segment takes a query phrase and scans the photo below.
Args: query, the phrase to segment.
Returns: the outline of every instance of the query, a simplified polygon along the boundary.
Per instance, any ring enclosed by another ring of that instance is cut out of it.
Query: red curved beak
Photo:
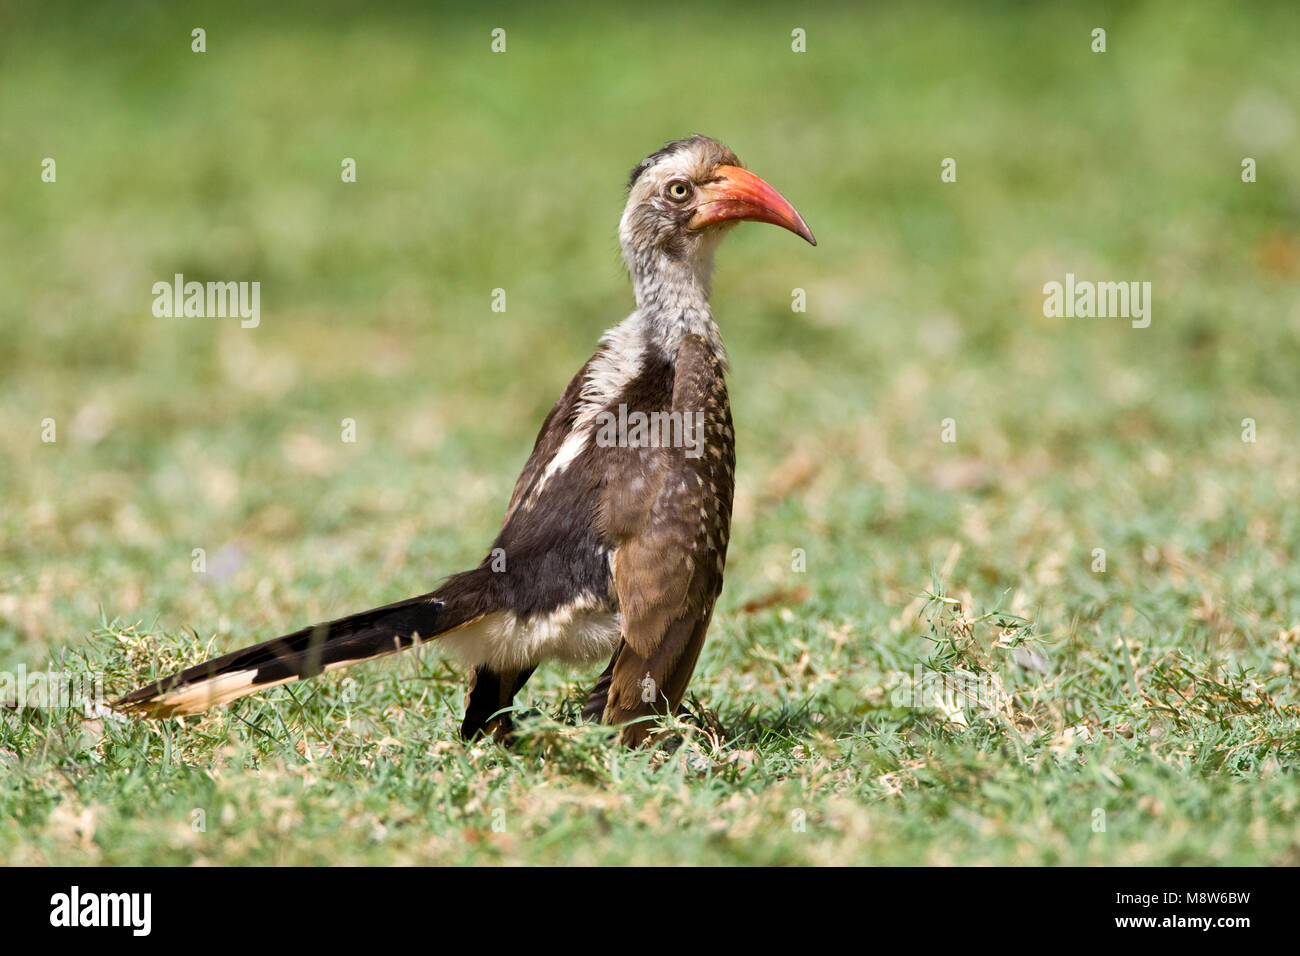
[[[723,165],[716,168],[717,179],[700,187],[699,194],[701,200],[689,224],[691,229],[727,221],[761,221],[781,226],[800,236],[815,247],[817,241],[801,216],[783,196],[763,180],[744,169],[733,166]]]

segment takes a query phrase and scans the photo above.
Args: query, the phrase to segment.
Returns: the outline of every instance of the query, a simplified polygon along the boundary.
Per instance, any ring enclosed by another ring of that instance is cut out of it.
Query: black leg
[[[583,708],[581,716],[584,720],[595,721],[600,721],[604,714],[614,667],[622,647],[621,641],[613,655],[608,666],[598,679]]]
[[[482,733],[489,734],[499,742],[507,740],[513,728],[510,715],[497,713],[511,706],[515,696],[532,674],[534,669],[504,674],[500,674],[482,666],[471,669],[466,704],[466,713],[461,729],[462,739],[470,740]]]

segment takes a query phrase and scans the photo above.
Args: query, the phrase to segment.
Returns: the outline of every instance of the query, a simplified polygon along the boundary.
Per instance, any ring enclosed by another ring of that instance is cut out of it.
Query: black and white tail
[[[427,594],[308,628],[212,659],[125,695],[111,704],[115,710],[147,717],[167,717],[193,714],[279,684],[314,677],[321,673],[394,653],[428,640],[462,624],[434,594]]]

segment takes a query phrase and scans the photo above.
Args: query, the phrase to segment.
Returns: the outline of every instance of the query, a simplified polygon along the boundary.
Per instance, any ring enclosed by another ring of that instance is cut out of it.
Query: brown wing
[[[516,482],[503,523],[507,524],[570,433],[582,386],[594,358],[593,356],[577,373],[549,412],[540,429],[532,452]]]
[[[612,666],[604,712],[606,723],[621,723],[640,716],[671,711],[679,704],[693,670],[723,578],[734,483],[734,436],[722,366],[702,338],[690,335],[683,340],[677,357],[672,395],[672,411],[688,417],[692,424],[687,447],[647,448],[638,456],[640,472],[605,486],[602,504],[603,533],[615,548],[613,571],[624,638]],[[633,742],[645,737],[644,723],[624,731]]]

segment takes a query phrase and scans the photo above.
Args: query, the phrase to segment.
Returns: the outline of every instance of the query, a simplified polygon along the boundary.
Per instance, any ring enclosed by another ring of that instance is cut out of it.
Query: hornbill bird
[[[734,434],[726,384],[727,356],[710,308],[710,280],[716,246],[729,229],[743,219],[780,225],[816,245],[802,217],[776,190],[747,170],[724,143],[699,135],[669,143],[633,168],[619,231],[621,251],[635,287],[636,309],[609,331],[549,412],[516,485],[493,549],[478,567],[453,576],[431,593],[318,625],[210,660],[126,695],[112,703],[119,711],[152,717],[192,714],[278,684],[310,677],[436,639],[470,666],[463,737],[510,735],[512,701],[539,663],[549,659],[580,663],[610,658],[583,710],[584,717],[621,725],[620,738],[631,745],[646,740],[654,717],[676,711],[695,667],[722,583],[734,489]]]

